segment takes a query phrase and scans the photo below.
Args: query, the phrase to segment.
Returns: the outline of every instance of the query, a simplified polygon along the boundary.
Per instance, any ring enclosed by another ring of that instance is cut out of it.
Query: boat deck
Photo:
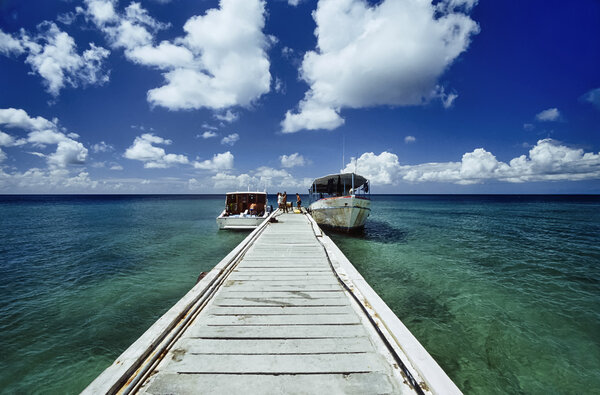
[[[437,393],[436,388],[445,393],[461,393],[404,326],[398,329],[399,320],[387,309],[373,310],[383,303],[354,269],[331,241],[307,214],[281,214],[277,212],[277,223],[265,223],[257,229],[223,261],[189,293],[187,302],[178,304],[157,323],[86,389],[87,393],[129,391],[154,394],[187,393],[227,393],[231,392],[262,393]],[[183,305],[188,306],[187,311],[180,311]]]

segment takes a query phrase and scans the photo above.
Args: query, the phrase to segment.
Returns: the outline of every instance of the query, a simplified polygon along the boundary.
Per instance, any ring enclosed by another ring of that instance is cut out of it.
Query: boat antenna
[[[342,173],[344,168],[345,168],[345,135],[343,135],[343,139],[342,156],[342,167],[340,171],[340,173]]]

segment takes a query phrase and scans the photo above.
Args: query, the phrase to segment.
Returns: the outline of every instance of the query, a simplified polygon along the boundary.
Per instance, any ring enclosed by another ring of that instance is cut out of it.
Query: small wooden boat
[[[219,229],[234,230],[251,230],[255,228],[263,222],[267,218],[271,211],[271,207],[268,205],[267,192],[228,192],[226,195],[226,204],[225,209],[216,219]]]

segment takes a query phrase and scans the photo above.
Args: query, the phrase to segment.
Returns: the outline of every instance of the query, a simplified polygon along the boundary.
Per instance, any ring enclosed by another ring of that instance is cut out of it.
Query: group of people
[[[285,190],[283,194],[279,192],[277,194],[277,198],[278,206],[282,211],[287,213],[288,211],[287,198],[287,192],[286,194]],[[300,209],[301,205],[301,200],[300,195],[296,192],[297,208]]]

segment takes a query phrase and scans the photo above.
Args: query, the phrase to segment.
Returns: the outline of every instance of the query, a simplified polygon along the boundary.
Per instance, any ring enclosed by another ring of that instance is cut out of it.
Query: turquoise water
[[[330,234],[342,250],[465,393],[589,393],[600,389],[600,197],[373,196],[373,210],[364,233],[357,236]],[[0,196],[0,342],[3,351],[0,361],[0,392],[78,393],[194,285],[199,274],[210,269],[245,237],[246,233],[219,232],[214,221],[224,203],[221,196],[14,197]]]

